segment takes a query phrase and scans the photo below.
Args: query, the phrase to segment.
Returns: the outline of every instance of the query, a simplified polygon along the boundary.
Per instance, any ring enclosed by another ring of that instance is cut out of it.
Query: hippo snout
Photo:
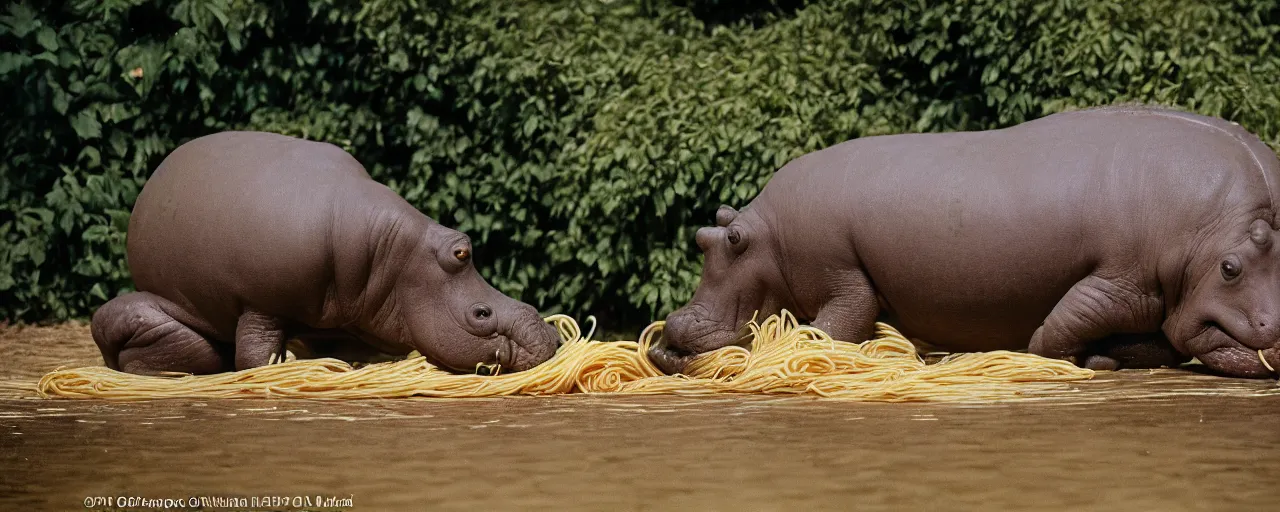
[[[525,316],[508,333],[504,334],[513,344],[513,349],[506,366],[512,371],[518,372],[533,368],[545,362],[553,357],[561,342],[558,330],[552,325],[543,321],[535,312]]]
[[[1280,319],[1262,319],[1252,321],[1249,338],[1253,341],[1240,340],[1248,346],[1264,349],[1280,346]]]
[[[670,346],[682,348],[684,342],[697,338],[715,330],[717,326],[710,318],[706,309],[698,305],[692,305],[673,312],[666,318],[663,330],[664,338]]]
[[[1217,329],[1236,342],[1251,350],[1266,350],[1280,345],[1280,319],[1262,318],[1247,318],[1242,316],[1220,315],[1215,320],[1207,323],[1208,327]]]
[[[682,309],[673,313],[666,318],[663,328],[663,339],[669,344],[671,339],[686,339],[695,329],[699,319],[687,309]]]
[[[694,355],[714,350],[734,343],[736,330],[730,323],[717,320],[708,314],[707,309],[696,305],[675,312],[667,317],[663,332],[663,337],[668,349],[680,355]]]
[[[686,367],[697,355],[715,350],[734,343],[736,331],[725,322],[717,321],[706,307],[695,303],[671,313],[666,319],[661,341],[650,348],[647,355],[651,362],[666,374],[675,374],[682,373]]]

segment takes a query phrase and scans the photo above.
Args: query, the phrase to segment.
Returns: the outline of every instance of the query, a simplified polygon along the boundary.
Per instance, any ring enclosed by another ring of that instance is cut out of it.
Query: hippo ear
[[[1250,228],[1250,238],[1252,242],[1261,247],[1267,245],[1271,238],[1271,232],[1270,225],[1265,221],[1260,219],[1253,222]]]
[[[738,214],[738,211],[727,205],[721,205],[716,213],[716,225],[720,227],[726,227],[735,219]]]

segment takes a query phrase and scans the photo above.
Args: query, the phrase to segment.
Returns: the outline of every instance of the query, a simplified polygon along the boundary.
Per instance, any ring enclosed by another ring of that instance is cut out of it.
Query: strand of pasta
[[[978,400],[1014,397],[1026,392],[1061,388],[1065,382],[1090,379],[1095,373],[1068,362],[1010,351],[952,354],[933,364],[926,364],[913,344],[888,324],[876,323],[876,338],[862,343],[838,342],[816,327],[800,325],[790,312],[747,323],[751,347],[730,346],[698,356],[690,363],[684,375],[666,376],[646,356],[649,347],[660,337],[664,322],[651,323],[636,341],[597,342],[583,337],[576,321],[562,314],[545,318],[556,327],[564,343],[550,360],[525,372],[492,375],[452,374],[430,365],[421,356],[358,367],[333,358],[295,360],[247,370],[210,375],[141,376],[119,372],[101,366],[56,370],[45,375],[36,387],[42,397],[118,399],[276,397],[323,398],[479,397],[576,393],[673,394],[759,393],[809,395],[830,398],[889,401],[924,400]]]

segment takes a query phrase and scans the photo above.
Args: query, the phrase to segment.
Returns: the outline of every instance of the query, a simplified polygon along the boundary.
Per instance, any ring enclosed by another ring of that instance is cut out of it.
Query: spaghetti
[[[750,349],[733,345],[696,357],[682,375],[666,376],[646,358],[648,348],[660,337],[664,322],[653,322],[636,341],[597,342],[581,336],[579,325],[567,315],[553,315],[545,319],[556,327],[564,341],[552,358],[531,370],[495,375],[453,374],[432,366],[420,356],[357,367],[333,358],[293,360],[252,369],[211,375],[142,376],[119,372],[101,366],[55,370],[42,377],[36,391],[43,397],[88,398],[131,400],[163,398],[236,398],[259,397],[331,398],[480,397],[577,393],[624,394],[697,394],[752,393],[811,395],[828,398],[879,401],[944,401],[1010,398],[1029,392],[1062,388],[1066,382],[1092,378],[1094,373],[1069,362],[1009,351],[953,354],[927,365],[911,342],[887,324],[877,323],[876,338],[862,343],[838,342],[817,328],[801,324],[787,310],[761,321],[746,324],[751,338]]]

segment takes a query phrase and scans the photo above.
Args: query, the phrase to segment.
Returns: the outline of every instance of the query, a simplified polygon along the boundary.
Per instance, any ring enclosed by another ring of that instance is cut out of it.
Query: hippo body
[[[135,204],[127,236],[127,258],[137,291],[114,298],[95,312],[91,331],[109,367],[140,374],[174,371],[200,374],[261,366],[283,353],[285,339],[362,342],[394,355],[416,349],[435,365],[458,371],[474,370],[477,363],[496,364],[519,371],[549,359],[559,341],[555,329],[541,320],[535,308],[506,297],[483,281],[471,264],[471,244],[465,235],[436,223],[368,175],[362,165],[346,151],[329,144],[262,132],[223,132],[191,140],[169,155],[146,183]]]
[[[1099,369],[1172,366],[1196,357],[1215,370],[1235,376],[1268,376],[1259,351],[1280,368],[1280,271],[1274,242],[1280,169],[1275,152],[1239,126],[1216,118],[1152,107],[1116,106],[1055,114],[1007,128],[987,131],[876,136],[852,140],[796,158],[783,167],[742,213],[722,206],[715,227],[701,228],[696,239],[706,258],[702,280],[691,302],[667,318],[666,344],[650,353],[669,372],[679,371],[691,355],[736,342],[734,331],[758,309],[762,316],[786,308],[842,340],[867,340],[877,319],[890,322],[907,335],[948,351],[1026,350]]]

